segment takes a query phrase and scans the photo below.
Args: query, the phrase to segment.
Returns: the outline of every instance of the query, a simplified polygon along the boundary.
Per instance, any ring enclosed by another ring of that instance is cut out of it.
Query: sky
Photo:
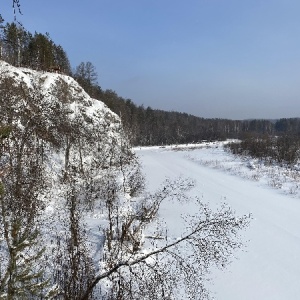
[[[98,72],[98,82],[102,89],[112,89],[120,96],[131,99],[134,103],[155,109],[184,112],[206,118],[250,119],[255,118],[275,119],[279,118],[300,117],[300,0],[118,0],[53,0],[49,1],[33,0],[28,1],[20,0],[22,15],[17,14],[17,18],[29,32],[49,33],[54,42],[61,45],[67,53],[73,68],[81,62],[91,61]],[[0,9],[1,16],[8,22],[13,21],[12,0],[3,0]]]

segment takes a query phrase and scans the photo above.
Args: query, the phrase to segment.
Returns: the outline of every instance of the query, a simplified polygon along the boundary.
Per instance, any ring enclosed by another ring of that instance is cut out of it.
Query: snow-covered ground
[[[291,171],[275,166],[264,166],[257,161],[245,160],[236,157],[224,150],[221,144],[205,144],[200,147],[152,147],[135,149],[143,164],[143,170],[146,176],[149,190],[154,190],[167,178],[188,177],[196,180],[196,186],[190,193],[201,198],[213,208],[223,203],[229,204],[239,215],[251,213],[253,218],[249,228],[242,232],[242,237],[245,247],[236,253],[236,257],[224,271],[213,270],[211,276],[212,280],[209,287],[216,300],[264,300],[268,299],[279,300],[300,299],[300,199],[297,188],[300,183],[298,171]],[[169,228],[169,234],[179,237],[183,224],[180,217],[182,213],[193,213],[195,208],[192,204],[165,203],[161,211],[161,217],[164,218]]]
[[[300,176],[299,167],[292,170],[277,166],[264,166],[260,161],[238,158],[224,151],[220,143],[205,143],[200,146],[137,148],[136,152],[141,158],[150,191],[155,191],[166,178],[188,177],[196,181],[196,187],[190,192],[191,196],[198,196],[214,208],[225,202],[235,209],[238,215],[251,213],[253,217],[250,228],[241,233],[246,249],[237,252],[232,264],[224,271],[212,270],[212,283],[210,289],[217,300],[265,299],[278,300],[300,299]],[[23,101],[11,100],[14,106],[10,105],[8,111],[14,110],[14,114],[5,118],[14,118],[16,124],[21,124],[19,119],[24,109],[30,108],[44,127],[45,133],[50,128],[55,128],[56,138],[60,140],[60,124],[66,125],[77,130],[80,144],[74,144],[69,159],[76,165],[84,153],[84,166],[93,180],[105,175],[106,166],[111,164],[110,152],[117,158],[124,147],[120,119],[102,103],[89,97],[72,78],[58,74],[36,72],[28,69],[18,69],[0,61],[0,74],[2,79],[6,77],[11,78],[17,87],[24,84],[33,95],[34,102],[19,98]],[[64,212],[65,187],[58,184],[65,167],[65,144],[58,151],[49,151],[47,169],[50,193],[41,196],[47,206],[43,218],[49,222],[45,226],[45,243],[60,232],[64,219],[59,216],[68,214]],[[184,228],[180,215],[186,213],[194,214],[195,210],[193,203],[165,202],[160,213],[168,228],[168,237],[179,237]],[[83,214],[89,236],[93,258],[97,261],[102,254],[103,236],[102,225],[107,221],[99,208],[91,215]],[[48,252],[53,254],[52,248],[56,246],[49,243]],[[67,86],[68,93],[57,93]],[[103,169],[94,167],[93,163],[103,166]],[[130,211],[131,207],[124,206],[124,211]],[[126,198],[125,204],[129,203],[130,198]],[[82,152],[77,151],[77,145]],[[62,105],[63,111],[58,110]]]

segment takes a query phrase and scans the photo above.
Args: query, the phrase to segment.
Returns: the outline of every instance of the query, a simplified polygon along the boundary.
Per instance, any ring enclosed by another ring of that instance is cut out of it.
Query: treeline
[[[240,142],[236,143],[236,142],[228,144],[227,146],[234,154],[250,156],[256,158],[260,159],[268,163],[278,163],[282,165],[292,165],[296,163],[300,157],[300,137],[293,135],[286,134],[281,136],[260,136],[248,135],[243,138]]]
[[[243,139],[249,136],[266,136],[270,137],[277,136],[288,136],[293,139],[300,135],[300,118],[284,118],[277,120],[266,120],[260,119],[246,120],[210,119],[197,117],[190,114],[171,111],[165,111],[137,105],[130,99],[126,99],[120,96],[114,90],[102,90],[97,81],[97,74],[94,66],[89,62],[79,64],[73,76],[89,94],[93,98],[101,100],[114,112],[121,118],[125,130],[131,141],[132,145],[138,146],[176,144],[185,143],[195,143],[207,140]]]
[[[139,145],[143,146],[150,145],[159,145],[200,142],[206,140],[243,139],[248,136],[290,136],[293,138],[300,135],[300,118],[285,118],[277,120],[264,120],[260,119],[248,120],[210,119],[193,116],[190,114],[171,111],[171,112],[154,109],[150,107],[139,106],[133,103],[132,99],[125,99],[112,90],[108,90],[102,91],[98,85],[93,86],[86,89],[91,92],[91,96],[102,101],[113,111],[121,117],[125,130],[130,137],[133,145]]]
[[[66,74],[71,74],[71,68],[69,60],[66,53],[62,47],[62,46],[55,44],[48,33],[44,34],[38,33],[36,32],[33,34],[26,30],[22,25],[15,23],[4,23],[4,19],[0,16],[0,59],[12,64],[13,66],[30,68],[36,70],[41,70],[45,71],[59,66],[60,70]]]
[[[277,163],[290,166],[296,164],[300,157],[300,118],[282,118],[273,123],[273,127],[272,134],[260,134],[256,132],[251,132],[245,133],[240,137],[241,141],[228,144],[228,147],[232,153],[240,155],[245,155],[260,159],[268,163]]]
[[[275,130],[274,122],[267,120],[247,120],[209,119],[194,116],[190,114],[171,111],[165,111],[137,105],[130,99],[125,99],[112,90],[102,90],[100,86],[96,84],[91,84],[91,79],[82,77],[77,69],[74,75],[75,78],[93,98],[101,100],[114,112],[120,116],[125,130],[130,138],[132,144],[141,146],[154,145],[160,145],[199,142],[205,140],[224,140],[228,138],[240,138],[246,132],[253,132],[261,134],[273,134]]]
[[[300,118],[285,118],[277,120],[265,120],[261,119],[247,120],[211,119],[197,117],[190,114],[171,111],[165,111],[137,105],[130,99],[125,99],[112,90],[107,90],[103,91],[98,85],[91,85],[87,84],[88,80],[82,80],[86,84],[85,89],[89,92],[91,96],[104,102],[110,109],[121,117],[125,129],[130,138],[133,145],[138,145],[142,146],[151,145],[160,145],[199,142],[205,140],[213,140],[242,139],[249,134],[263,136],[280,136],[284,135],[295,136],[300,136]]]

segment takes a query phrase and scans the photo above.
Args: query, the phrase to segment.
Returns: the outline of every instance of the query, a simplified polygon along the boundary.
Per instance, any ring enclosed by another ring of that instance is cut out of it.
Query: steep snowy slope
[[[42,112],[44,117],[46,118],[52,115],[51,109],[54,110],[65,105],[68,112],[68,118],[71,120],[81,117],[82,125],[90,127],[96,123],[103,124],[105,121],[107,126],[111,126],[111,129],[117,129],[120,125],[120,120],[117,115],[110,111],[105,104],[98,100],[92,99],[73,78],[62,74],[35,71],[30,69],[18,68],[12,66],[5,62],[0,60],[0,79],[2,84],[1,88],[3,93],[5,87],[4,80],[8,78],[12,88],[14,87],[20,94],[16,92],[14,96],[19,99],[23,98],[23,102],[24,108],[26,104],[30,108],[33,103],[29,103],[34,99],[39,98],[35,104],[46,110]],[[107,132],[111,131],[107,128]],[[21,93],[23,91],[23,97]]]
[[[0,60],[1,119],[1,124],[16,126],[20,129],[30,125],[43,140],[50,143],[53,146],[57,146],[64,154],[64,159],[71,161],[73,155],[78,156],[79,154],[86,164],[91,163],[91,156],[101,157],[101,163],[103,167],[107,167],[121,152],[121,144],[127,144],[122,133],[122,127],[119,117],[106,107],[101,101],[90,98],[88,94],[82,89],[74,79],[68,76],[60,74],[45,72],[39,72],[28,69],[14,67]],[[112,157],[106,154],[112,150],[114,154]],[[89,164],[86,168],[90,168]]]
[[[121,165],[123,177],[130,168],[134,157],[123,131],[119,117],[111,111],[100,101],[91,98],[72,78],[65,75],[35,71],[28,69],[14,67],[0,60],[0,126],[6,126],[11,132],[9,138],[0,139],[0,167],[3,175],[1,179],[6,191],[1,198],[1,213],[0,224],[0,298],[6,296],[12,289],[8,286],[14,284],[20,295],[10,295],[19,299],[34,299],[35,294],[33,281],[38,285],[39,293],[46,295],[50,292],[67,294],[67,299],[75,299],[74,293],[78,293],[82,282],[88,282],[99,268],[99,261],[101,257],[107,219],[104,215],[106,194],[110,193],[116,198],[118,193],[123,191],[130,192],[130,188],[120,179]],[[22,272],[27,280],[11,283],[7,274],[11,271],[9,266],[12,259],[16,267],[13,272]],[[4,234],[3,228],[18,228]],[[36,276],[42,267],[43,275]],[[68,284],[73,284],[73,288],[68,290]],[[62,274],[62,268],[68,269]],[[72,261],[76,256],[76,263]]]

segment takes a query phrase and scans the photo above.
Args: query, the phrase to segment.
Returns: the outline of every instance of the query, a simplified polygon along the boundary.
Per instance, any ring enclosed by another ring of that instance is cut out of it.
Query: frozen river
[[[167,178],[176,178],[180,176],[192,178],[196,181],[196,185],[190,194],[199,196],[213,208],[218,206],[222,203],[226,202],[235,210],[238,215],[251,213],[253,217],[249,228],[242,233],[245,246],[243,250],[236,252],[236,259],[223,271],[215,270],[212,275],[213,283],[209,288],[216,300],[286,300],[300,299],[300,200],[297,196],[285,195],[277,190],[263,185],[259,182],[226,173],[225,171],[200,164],[198,161],[227,160],[229,154],[225,153],[221,147],[216,148],[176,151],[171,151],[167,148],[154,147],[135,149],[142,162],[144,172],[146,176],[149,190],[154,190]],[[180,223],[180,214],[185,212],[192,213],[195,208],[191,205],[166,205],[162,209],[161,214],[172,228],[170,229],[174,235],[180,234],[182,223]]]

